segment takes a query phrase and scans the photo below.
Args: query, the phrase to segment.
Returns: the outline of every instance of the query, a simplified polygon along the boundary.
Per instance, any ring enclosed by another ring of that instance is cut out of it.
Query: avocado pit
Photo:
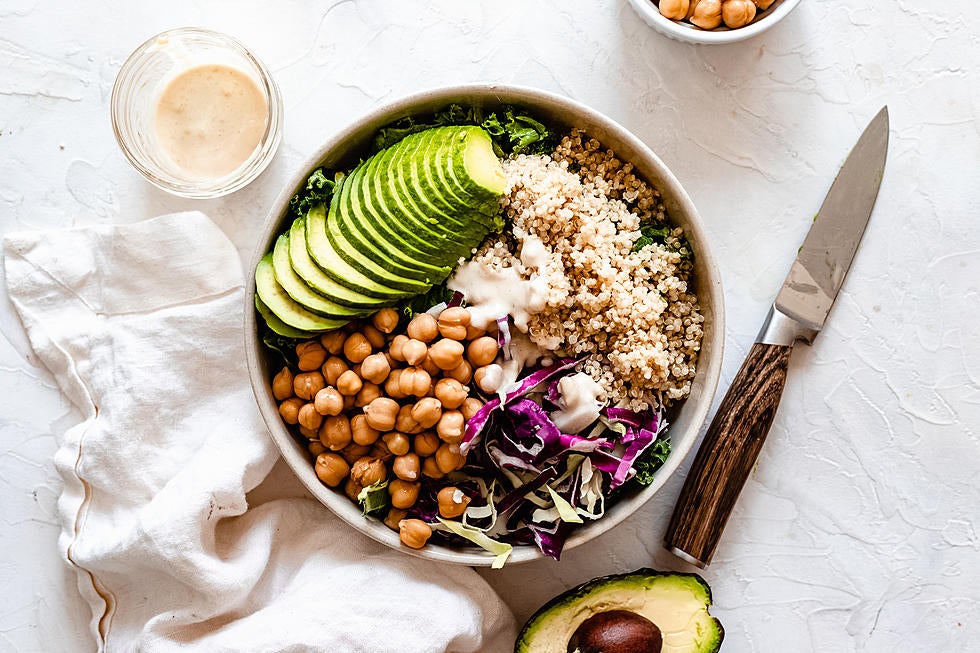
[[[567,653],[645,653],[661,653],[663,644],[661,631],[658,626],[644,616],[628,610],[610,610],[595,614],[581,623],[568,642]]]

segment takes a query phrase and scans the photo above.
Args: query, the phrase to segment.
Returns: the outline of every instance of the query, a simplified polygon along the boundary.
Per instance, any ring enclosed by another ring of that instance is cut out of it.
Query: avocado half
[[[525,625],[515,645],[515,653],[566,653],[569,641],[582,622],[596,614],[616,610],[626,610],[639,614],[655,624],[661,631],[663,639],[662,653],[715,653],[720,649],[725,632],[719,620],[709,614],[708,609],[712,603],[710,587],[699,575],[684,573],[667,573],[645,568],[630,573],[597,578],[569,590],[553,599],[534,614]]]

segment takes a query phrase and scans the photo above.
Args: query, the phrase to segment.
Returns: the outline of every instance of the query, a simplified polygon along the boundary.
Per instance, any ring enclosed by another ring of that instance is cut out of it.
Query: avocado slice
[[[256,268],[256,294],[264,305],[280,320],[287,325],[296,329],[309,332],[332,330],[345,325],[350,320],[344,319],[330,319],[308,311],[292,300],[276,279],[272,260],[273,256],[270,252],[262,258]]]
[[[275,278],[290,297],[308,311],[330,318],[339,319],[348,319],[372,313],[372,309],[359,309],[342,306],[325,297],[314,292],[293,269],[289,258],[290,238],[288,232],[280,235],[274,247],[272,261]]]
[[[405,292],[409,294],[420,294],[425,292],[432,284],[424,280],[413,279],[394,271],[397,267],[389,260],[377,255],[363,252],[347,239],[337,226],[337,214],[342,196],[342,188],[335,191],[327,215],[325,233],[335,252],[352,267],[364,275],[388,286]]]
[[[289,261],[292,268],[312,290],[343,306],[367,309],[372,312],[386,306],[393,305],[394,301],[369,296],[356,292],[334,280],[314,263],[307,248],[306,237],[306,217],[296,218],[289,231]]]
[[[488,165],[496,156],[493,151],[492,141],[489,136],[483,129],[476,127],[460,127],[457,131],[448,135],[452,143],[442,151],[446,157],[438,162],[440,172],[446,173],[447,182],[469,197],[471,205],[489,214],[499,213],[499,198],[507,189],[506,178],[500,168]]]
[[[387,184],[387,177],[397,168],[398,162],[403,156],[414,156],[416,151],[410,147],[404,148],[391,147],[378,153],[366,161],[364,183],[358,185],[358,199],[368,219],[372,219],[380,231],[390,235],[395,242],[403,242],[415,251],[421,252],[424,256],[445,255],[448,251],[461,252],[466,250],[467,243],[460,241],[460,236],[454,231],[437,230],[439,223],[438,219],[413,212],[406,207],[404,211],[395,211],[382,197],[382,186]],[[393,214],[398,216],[397,219],[390,218]]]
[[[662,634],[662,653],[717,653],[725,635],[719,621],[707,612],[712,602],[710,589],[706,582],[696,574],[664,573],[649,569],[641,569],[631,573],[598,578],[563,593],[538,610],[526,623],[515,645],[515,653],[566,653],[569,641],[583,622],[600,613],[623,610],[638,614],[656,625]]]
[[[318,333],[300,330],[290,326],[281,321],[261,300],[256,293],[254,297],[254,302],[256,309],[267,325],[274,333],[288,338],[301,339],[313,338]]]
[[[388,237],[380,233],[370,219],[361,211],[355,192],[364,180],[365,167],[362,163],[350,174],[340,190],[341,194],[336,211],[331,211],[328,215],[328,229],[336,229],[342,233],[345,239],[353,245],[361,252],[371,257],[385,268],[403,277],[420,280],[431,284],[441,282],[452,269],[444,265],[438,266],[423,261],[439,257],[430,256],[421,258],[415,257]]]
[[[336,251],[327,235],[326,220],[326,207],[322,204],[310,209],[305,219],[307,249],[315,264],[336,282],[364,295],[385,299],[396,299],[412,294],[412,292],[394,288],[372,277],[365,275],[351,265]]]
[[[446,242],[454,259],[468,252],[473,241],[480,242],[488,230],[483,224],[471,220],[466,216],[441,211],[427,203],[420,193],[417,185],[411,178],[411,168],[426,154],[420,147],[420,140],[412,135],[392,147],[391,165],[387,173],[377,176],[377,198],[389,215],[410,216],[425,226],[426,232],[439,239],[435,242]],[[403,219],[394,226],[404,228],[406,224]]]

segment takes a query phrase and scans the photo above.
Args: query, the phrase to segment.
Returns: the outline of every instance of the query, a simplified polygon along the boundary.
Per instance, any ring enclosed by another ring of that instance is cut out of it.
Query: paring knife
[[[713,418],[677,502],[665,537],[667,548],[686,561],[704,568],[710,561],[739,494],[758,457],[777,410],[784,386],[792,347],[800,339],[810,345],[821,330],[842,285],[873,210],[884,171],[889,137],[888,107],[883,108],[870,123],[847,158],[830,189],[779,292],[760,333]]]

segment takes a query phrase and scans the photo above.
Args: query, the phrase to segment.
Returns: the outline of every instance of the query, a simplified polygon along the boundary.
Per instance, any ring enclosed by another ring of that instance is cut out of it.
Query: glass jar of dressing
[[[115,136],[125,156],[144,177],[165,191],[190,198],[214,198],[234,192],[255,179],[271,161],[281,140],[282,104],[280,93],[268,69],[236,39],[219,33],[196,28],[182,28],[161,33],[141,45],[122,66],[114,84],[111,100],[111,117]]]

